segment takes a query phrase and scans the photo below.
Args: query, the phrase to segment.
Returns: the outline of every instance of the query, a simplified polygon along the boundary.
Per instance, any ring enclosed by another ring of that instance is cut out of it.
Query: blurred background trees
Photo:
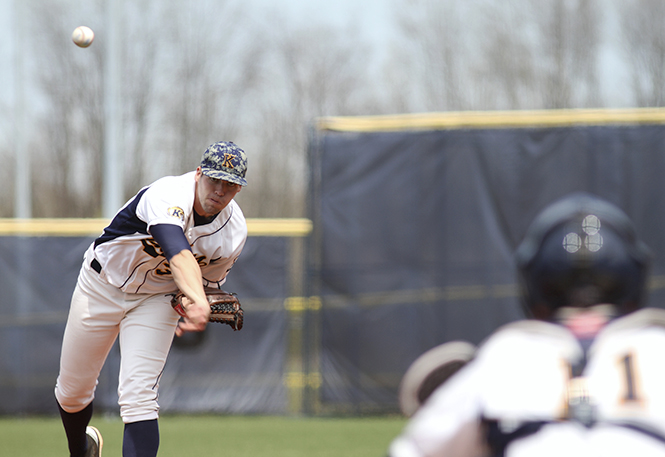
[[[194,170],[207,144],[232,139],[249,153],[249,185],[237,198],[248,217],[304,217],[308,175],[306,154],[308,130],[320,115],[369,115],[435,111],[542,109],[665,105],[665,5],[659,0],[385,0],[393,18],[386,42],[369,39],[361,21],[313,23],[295,20],[276,4],[269,14],[256,14],[252,3],[232,0],[185,2],[174,0],[123,1],[121,40],[122,174],[125,199],[159,176]],[[28,126],[27,149],[31,159],[33,217],[100,217],[104,136],[105,1],[88,1],[84,10],[72,0],[24,0],[29,28],[22,58],[27,60]],[[0,217],[13,217],[14,145],[17,125],[11,97],[0,98],[0,156],[6,165],[0,173],[6,191],[1,195]],[[70,35],[76,25],[88,25],[97,33],[94,45],[82,50],[71,44]]]

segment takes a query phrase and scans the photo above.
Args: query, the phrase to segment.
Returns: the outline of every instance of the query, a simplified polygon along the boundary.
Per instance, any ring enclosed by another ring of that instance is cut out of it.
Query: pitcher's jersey
[[[149,228],[156,224],[173,224],[181,227],[202,270],[204,286],[218,287],[225,282],[227,274],[239,256],[246,242],[247,230],[245,218],[238,204],[233,200],[217,216],[212,222],[197,227],[194,223],[195,171],[179,176],[168,176],[160,179],[142,189],[118,211],[101,236],[94,241],[86,252],[85,262],[91,263],[95,258],[101,267],[100,278],[128,293],[171,293],[177,289],[167,260],[160,247],[149,233]]]
[[[606,455],[618,455],[611,450],[625,449],[617,441],[642,441],[646,449],[652,446],[664,450],[659,455],[665,455],[665,318],[665,310],[647,308],[612,322],[599,333],[586,354],[578,340],[565,327],[540,321],[525,321],[509,324],[496,332],[479,349],[474,359],[437,390],[414,416],[400,436],[390,446],[390,457],[412,457],[458,455],[474,455],[468,451],[488,444],[486,431],[489,423],[506,442],[505,455],[551,455],[545,452],[537,453],[540,436],[551,447],[556,442],[565,447],[566,435],[577,437],[568,443],[584,441],[591,445],[598,436],[611,435],[613,444]],[[531,454],[518,452],[526,446]]]

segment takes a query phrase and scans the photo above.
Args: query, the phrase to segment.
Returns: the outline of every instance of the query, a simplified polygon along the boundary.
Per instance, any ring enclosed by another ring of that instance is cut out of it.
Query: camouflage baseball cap
[[[219,142],[210,145],[204,153],[200,166],[203,174],[209,177],[223,180],[244,186],[248,184],[245,178],[247,167],[247,160],[245,152],[232,142]]]

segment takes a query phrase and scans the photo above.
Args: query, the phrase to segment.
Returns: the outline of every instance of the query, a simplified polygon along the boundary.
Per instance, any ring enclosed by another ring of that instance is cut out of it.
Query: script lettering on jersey
[[[162,248],[159,245],[153,238],[150,238],[141,240],[143,247],[143,251],[151,257],[156,258],[160,256],[164,257]],[[164,262],[161,267],[156,269],[154,273],[158,275],[170,275],[171,271],[168,262]]]
[[[170,266],[168,262],[164,262],[159,268],[155,269],[154,274],[162,276],[167,275],[171,275]],[[206,256],[194,254],[196,260],[200,267],[207,265],[206,258]]]
[[[206,256],[204,255],[194,254],[195,257],[200,267],[204,267],[204,266],[208,265],[208,262],[206,260]]]
[[[159,245],[153,238],[150,238],[141,240],[143,247],[144,252],[150,256],[156,258],[160,256],[164,257],[162,248]],[[161,276],[166,275],[171,275],[170,264],[166,261],[160,265],[160,267],[154,270],[154,273]],[[196,260],[200,267],[203,267],[207,265],[206,256],[198,254],[194,254]]]
[[[152,238],[151,238],[141,240],[143,247],[144,252],[150,256],[155,258],[159,256],[163,256],[163,252],[162,249],[156,241]]]
[[[154,272],[157,275],[162,276],[167,275],[171,275],[171,273],[170,266],[168,262],[163,262],[165,263],[161,264],[160,268],[155,269]]]

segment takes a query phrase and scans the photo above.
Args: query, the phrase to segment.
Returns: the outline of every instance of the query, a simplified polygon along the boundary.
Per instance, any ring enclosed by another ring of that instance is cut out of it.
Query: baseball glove
[[[243,311],[240,303],[235,293],[231,293],[218,289],[205,287],[204,289],[211,308],[211,312],[209,322],[214,322],[223,323],[231,326],[234,330],[241,330],[243,326]],[[183,299],[188,300],[181,291],[172,297],[171,304],[174,309],[180,316],[185,317],[186,314],[184,310]]]

